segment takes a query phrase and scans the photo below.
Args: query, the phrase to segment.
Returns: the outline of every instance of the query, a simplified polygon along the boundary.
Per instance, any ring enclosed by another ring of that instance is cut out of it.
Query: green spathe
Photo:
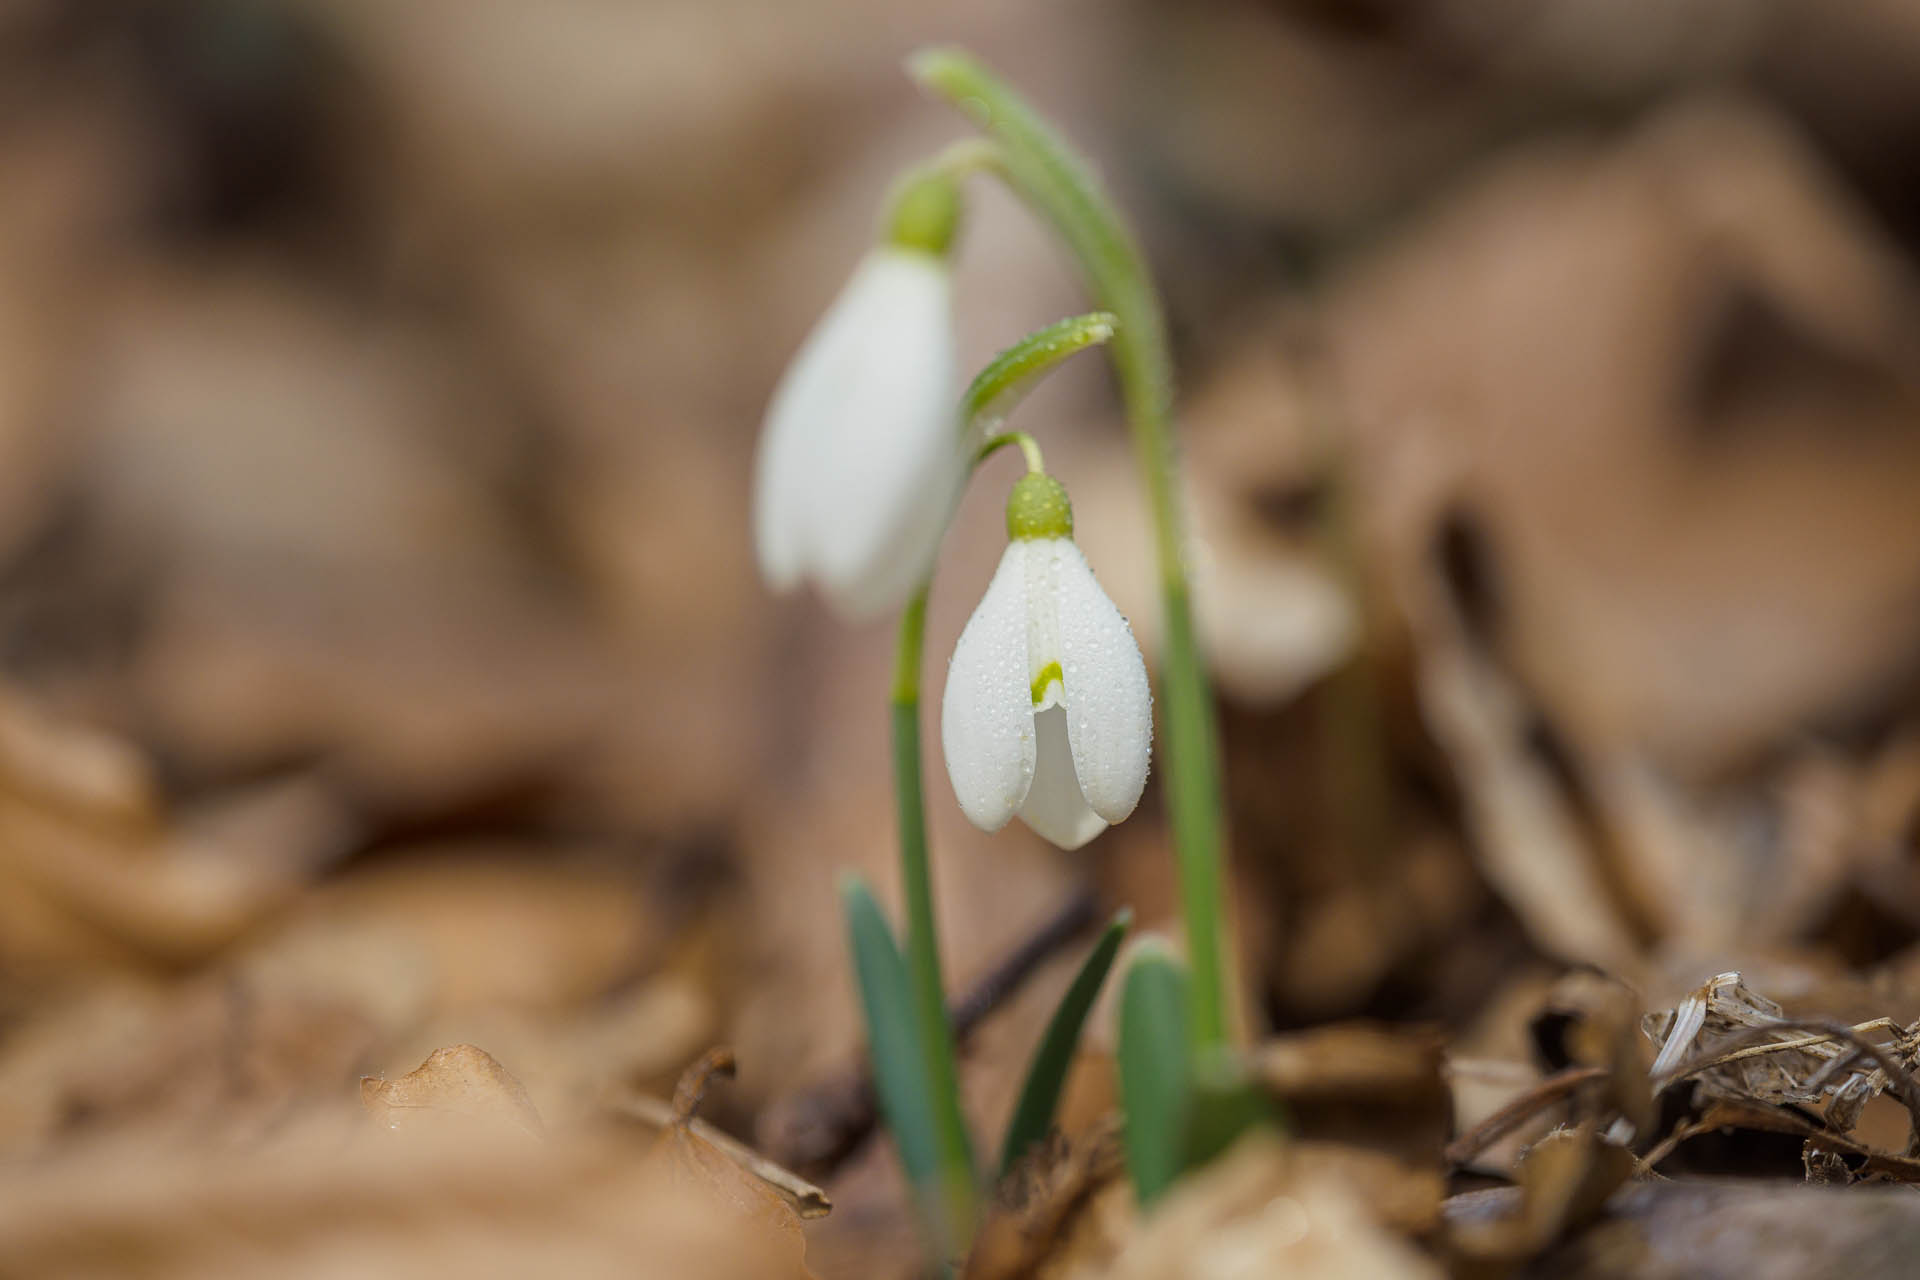
[[[1010,538],[1016,540],[1071,538],[1073,530],[1072,511],[1066,490],[1059,482],[1043,472],[1030,472],[1015,483],[1007,505],[1007,530]]]

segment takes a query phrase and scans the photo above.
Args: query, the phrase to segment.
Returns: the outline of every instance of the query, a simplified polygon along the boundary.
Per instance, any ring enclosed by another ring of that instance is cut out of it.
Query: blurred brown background
[[[275,1144],[348,1111],[360,1075],[402,1076],[439,1046],[478,1043],[521,1080],[549,1130],[585,1125],[613,1088],[660,1092],[708,1044],[732,1043],[742,1071],[705,1114],[772,1145],[815,1085],[845,1076],[860,1043],[835,909],[834,872],[857,867],[893,893],[883,687],[890,636],[840,629],[813,600],[771,600],[755,579],[747,529],[752,449],[770,384],[864,246],[889,176],[963,129],[911,89],[899,60],[928,41],[973,46],[1093,153],[1141,228],[1177,332],[1205,639],[1223,699],[1250,1018],[1285,1028],[1353,1014],[1438,1021],[1479,1053],[1526,1057],[1513,1009],[1569,964],[1599,964],[1662,1003],[1718,968],[1767,972],[1775,998],[1902,965],[1920,922],[1913,830],[1920,799],[1920,310],[1920,11],[1894,0],[1297,0],[1063,5],[449,0],[12,0],[0,14],[0,1176],[40,1197],[0,1220],[0,1240],[56,1274],[121,1239],[117,1264],[180,1275],[330,1256],[332,1208],[393,1272],[442,1263],[472,1198],[402,1170],[378,1212],[340,1191],[365,1172],[337,1132]],[[1061,857],[1019,828],[988,839],[960,820],[932,750],[928,784],[950,978],[964,988],[1082,889],[1171,928],[1171,874],[1156,800],[1079,856]],[[1076,497],[1082,545],[1153,655],[1148,543],[1107,374],[1089,359],[1021,411]],[[959,256],[966,364],[1083,303],[1066,264],[1009,198],[981,184]],[[873,1145],[829,1173],[840,1211],[812,1232],[821,1274],[876,1274],[913,1253],[892,1165]],[[563,1219],[582,1275],[632,1256],[621,1201],[508,1188],[490,1258],[544,1258]],[[935,586],[930,683],[997,557],[1000,463],[970,493]],[[1059,961],[981,1028],[969,1056],[971,1103],[996,1127],[1064,972]],[[285,1185],[255,1175],[318,1148],[327,1158]]]

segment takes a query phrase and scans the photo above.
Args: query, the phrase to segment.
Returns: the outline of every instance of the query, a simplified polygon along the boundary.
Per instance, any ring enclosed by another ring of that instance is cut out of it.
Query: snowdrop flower
[[[949,252],[958,212],[958,190],[951,178],[934,173],[908,180],[893,202],[884,243],[871,251],[802,346],[776,389],[766,417],[757,463],[754,536],[762,574],[781,592],[809,578],[848,620],[865,621],[900,607],[927,575],[965,480],[966,459],[955,408],[957,398]]]
[[[1009,545],[981,602],[959,637],[950,665],[942,706],[942,741],[949,773],[961,810],[980,829],[996,831],[1017,813],[1033,831],[1064,849],[1076,849],[1135,809],[1148,773],[1152,730],[1151,697],[1144,661],[1127,622],[1098,584],[1072,537],[1071,511],[1063,487],[1037,470],[1021,478],[1008,505]]]

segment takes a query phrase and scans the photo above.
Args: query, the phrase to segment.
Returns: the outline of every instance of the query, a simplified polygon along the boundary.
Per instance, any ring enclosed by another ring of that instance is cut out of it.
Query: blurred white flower
[[[928,573],[964,482],[966,462],[958,419],[950,271],[943,255],[891,244],[872,251],[802,346],[774,393],[764,425],[757,465],[754,523],[757,554],[764,577],[778,591],[810,579],[846,619],[862,622],[901,607]]]
[[[983,598],[961,634],[951,661],[942,705],[942,738],[947,767],[959,804],[971,822],[988,831],[997,830],[1017,813],[1032,830],[1062,848],[1075,849],[1132,813],[1143,791],[1149,767],[1152,731],[1151,696],[1145,665],[1128,623],[1103,591],[1070,535],[1070,516],[1063,525],[1042,523],[1017,530]],[[1010,507],[1010,528],[1018,524]]]

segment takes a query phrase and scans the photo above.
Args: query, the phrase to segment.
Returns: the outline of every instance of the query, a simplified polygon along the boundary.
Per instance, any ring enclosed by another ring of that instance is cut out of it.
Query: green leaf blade
[[[908,1178],[926,1206],[938,1205],[941,1180],[941,1150],[928,1071],[921,1048],[907,967],[889,925],[865,883],[850,875],[841,884],[842,902],[865,1016],[876,1091]]]
[[[1051,1127],[1082,1030],[1131,924],[1131,910],[1121,910],[1105,928],[1062,999],[1037,1046],[1020,1095],[1005,1134],[999,1164],[1000,1177],[1004,1177],[1033,1144],[1043,1139]]]
[[[1119,1019],[1118,1061],[1128,1167],[1141,1205],[1150,1204],[1174,1183],[1186,1165],[1188,1110],[1192,1090],[1191,1065],[1185,1032],[1188,1024],[1189,980],[1185,969],[1162,944],[1147,944],[1139,948],[1128,970],[1122,992]]]

